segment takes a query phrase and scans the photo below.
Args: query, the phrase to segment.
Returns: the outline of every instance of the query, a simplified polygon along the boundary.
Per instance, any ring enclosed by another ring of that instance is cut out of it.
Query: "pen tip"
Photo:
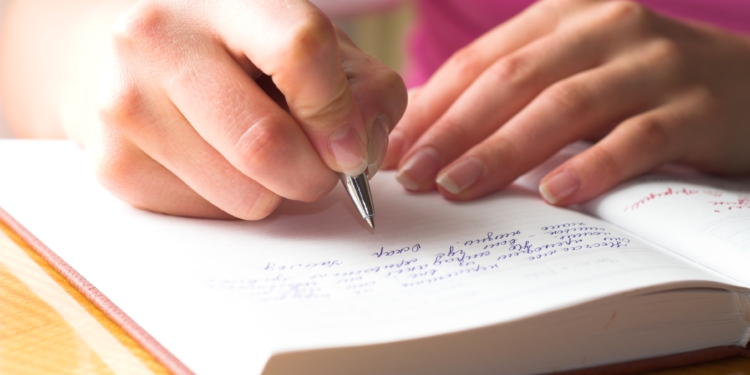
[[[372,229],[376,228],[375,227],[374,221],[374,217],[367,217],[365,219],[371,228]]]

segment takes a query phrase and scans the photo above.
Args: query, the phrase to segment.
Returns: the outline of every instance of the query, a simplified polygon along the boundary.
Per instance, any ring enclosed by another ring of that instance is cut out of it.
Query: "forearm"
[[[57,0],[10,0],[6,6],[0,43],[0,92],[8,120],[15,133],[22,137],[56,137],[74,136],[73,122],[81,122],[85,107],[92,105],[93,100],[82,100],[92,95],[92,89],[101,59],[97,57],[106,46],[109,27],[122,9],[133,1]]]

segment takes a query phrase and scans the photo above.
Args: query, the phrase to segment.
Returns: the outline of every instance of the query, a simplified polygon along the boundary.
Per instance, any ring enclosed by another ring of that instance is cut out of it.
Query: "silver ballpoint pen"
[[[340,178],[350,197],[362,217],[368,224],[374,230],[374,209],[367,174],[363,173],[357,176],[351,176],[341,173]]]

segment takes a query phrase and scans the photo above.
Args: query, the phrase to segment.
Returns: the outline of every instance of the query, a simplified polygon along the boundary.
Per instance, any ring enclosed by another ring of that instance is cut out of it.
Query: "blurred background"
[[[404,55],[409,27],[414,17],[414,4],[410,1],[381,1],[380,3],[389,3],[393,4],[375,12],[369,11],[366,15],[340,16],[334,18],[334,22],[346,32],[363,51],[376,58],[397,72],[403,73],[404,63]],[[4,122],[0,105],[0,138],[12,138],[12,134]],[[0,0],[0,17],[2,17],[2,0]],[[360,3],[368,3],[365,1],[360,0]]]
[[[334,22],[345,31],[364,52],[376,58],[398,72],[403,74],[404,56],[408,31],[414,17],[414,4],[409,1],[403,1],[395,7],[366,15],[334,18]]]

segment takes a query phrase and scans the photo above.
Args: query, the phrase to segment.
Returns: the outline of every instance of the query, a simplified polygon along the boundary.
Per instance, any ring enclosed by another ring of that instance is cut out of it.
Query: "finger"
[[[267,217],[281,202],[281,198],[277,195],[235,168],[220,154],[200,137],[185,119],[179,117],[176,108],[172,107],[173,112],[168,115],[173,119],[171,125],[159,124],[155,133],[149,134],[145,131],[141,131],[142,137],[137,141],[148,155],[173,173],[193,190],[215,206],[235,217],[246,220],[257,220]],[[170,137],[176,140],[165,144],[155,139],[164,139]]]
[[[235,168],[275,193],[290,199],[309,201],[320,198],[334,187],[338,178],[318,156],[316,151],[297,122],[257,85],[223,48],[212,40],[193,36],[182,45],[168,44],[162,47],[159,54],[146,53],[153,38],[166,38],[170,31],[159,30],[156,37],[145,37],[135,32],[141,29],[132,24],[124,24],[117,38],[119,50],[140,52],[122,54],[126,55],[145,56],[134,62],[151,69],[146,74],[158,77],[156,85],[162,86],[170,101],[179,108],[179,117],[184,116],[188,123],[217,151]]]
[[[558,81],[600,64],[612,50],[618,48],[617,28],[611,27],[603,28],[599,25],[593,24],[557,32],[541,38],[499,60],[485,70],[478,78],[455,102],[446,113],[427,130],[404,156],[399,167],[398,180],[408,189],[415,192],[435,189],[435,177],[441,168],[486,138],[517,113],[542,91]]]
[[[681,100],[639,115],[625,121],[613,130],[609,135],[587,150],[571,159],[548,174],[540,183],[540,193],[547,202],[557,205],[567,205],[586,201],[601,194],[622,182],[633,177],[647,172],[664,163],[675,160],[684,148],[686,132],[678,129],[695,121],[693,114],[691,101]]]
[[[545,90],[518,114],[486,140],[471,149],[440,172],[437,179],[441,193],[449,199],[472,199],[500,189],[545,160],[568,143],[585,137],[655,105],[658,97],[664,94],[674,77],[669,64],[655,65],[650,62],[662,55],[659,48],[640,50],[640,59],[628,56],[617,59],[601,67],[581,73],[557,83]]]
[[[166,96],[146,88],[138,88],[120,80],[119,83],[107,86],[113,91],[100,93],[100,116],[106,124],[105,128],[115,129],[143,151],[148,156],[173,174],[193,191],[210,203],[232,216],[243,219],[252,220],[260,219],[270,214],[281,203],[281,198],[236,169],[220,154],[203,140]],[[168,202],[154,206],[179,205],[178,200],[185,196],[164,196]]]
[[[316,200],[328,193],[335,185],[338,179],[328,166],[323,162],[298,123],[252,80],[240,70],[222,50],[216,49],[206,54],[205,60],[196,62],[197,71],[184,72],[164,84],[169,96],[188,121],[205,140],[225,157],[235,168],[275,193],[289,199],[308,201]],[[218,103],[207,107],[205,103]]]
[[[99,153],[99,157],[93,157],[97,161],[95,168],[97,178],[107,190],[122,200],[138,208],[171,215],[194,217],[222,219],[228,219],[233,217],[221,210],[199,195],[168,170],[130,143],[119,138],[115,142],[110,136],[109,141],[117,144],[106,146],[106,152]]]
[[[555,30],[562,14],[548,2],[541,2],[531,6],[513,19],[487,33],[451,56],[432,76],[422,89],[419,95],[410,101],[403,118],[391,137],[391,156],[385,167],[392,168],[420,137],[486,69],[496,61],[537,39],[546,35]]]
[[[379,61],[365,54],[352,43],[347,36],[340,32],[339,36],[341,41],[342,65],[350,86],[357,102],[369,135],[368,152],[368,176],[372,178],[383,162],[388,146],[388,136],[393,127],[400,119],[405,109],[407,101],[405,84],[399,75]]]
[[[159,117],[150,115],[149,104],[160,105],[144,100],[144,94],[149,88],[138,89],[132,79],[134,75],[131,69],[126,68],[140,66],[124,64],[128,60],[112,59],[103,68],[95,101],[98,116],[93,120],[99,122],[95,130],[87,134],[96,139],[84,141],[87,152],[92,158],[98,180],[114,195],[136,207],[153,211],[174,215],[224,219],[233,217],[202,197],[171,172],[148,156],[130,140],[130,132],[141,127],[151,132],[149,125],[156,125]]]
[[[352,175],[362,173],[367,165],[367,133],[355,98],[342,68],[338,41],[333,26],[326,16],[309,2],[286,2],[283,7],[276,2],[223,2],[216,9],[212,25],[223,37],[230,50],[239,50],[264,73],[272,77],[274,83],[285,96],[291,114],[300,125],[325,164],[332,169]],[[242,20],[242,25],[237,24],[237,20]]]
[[[389,135],[388,146],[387,152],[381,167],[387,169],[394,169],[397,167],[401,157],[401,151],[403,144],[403,135],[399,132],[395,132],[391,131]],[[421,91],[422,87],[414,87],[407,90],[407,104],[412,103],[417,95]],[[400,124],[403,122],[398,122],[395,124]]]

